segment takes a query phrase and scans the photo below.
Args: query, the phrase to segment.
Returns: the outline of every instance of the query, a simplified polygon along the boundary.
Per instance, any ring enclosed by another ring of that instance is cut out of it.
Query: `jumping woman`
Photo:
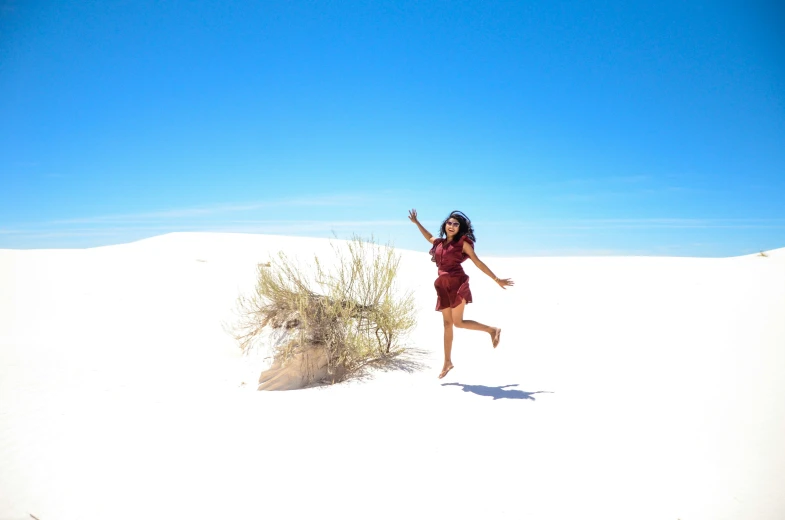
[[[451,354],[453,338],[453,327],[484,331],[490,335],[493,347],[496,348],[500,340],[501,328],[485,325],[476,321],[463,319],[465,304],[473,302],[469,286],[469,278],[463,270],[461,263],[469,257],[481,271],[489,276],[503,289],[514,284],[512,280],[498,278],[475,254],[473,246],[476,240],[471,222],[467,216],[459,211],[453,211],[441,225],[439,238],[436,238],[421,225],[417,218],[417,211],[413,208],[409,213],[409,218],[419,229],[422,234],[432,245],[430,254],[438,269],[438,277],[434,284],[437,295],[436,311],[442,311],[444,326],[444,366],[438,378],[443,378],[454,366],[451,361]]]

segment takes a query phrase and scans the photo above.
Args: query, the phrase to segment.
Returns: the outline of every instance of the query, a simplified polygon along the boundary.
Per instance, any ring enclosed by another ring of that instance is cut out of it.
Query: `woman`
[[[416,224],[423,236],[433,245],[430,251],[432,261],[436,262],[438,269],[438,277],[434,284],[437,294],[436,310],[442,312],[444,324],[444,366],[438,378],[443,378],[454,366],[451,361],[451,353],[453,337],[453,327],[489,332],[494,349],[499,344],[501,329],[485,325],[475,321],[463,319],[465,305],[472,302],[468,278],[460,264],[469,257],[479,269],[492,278],[504,289],[515,284],[511,279],[499,279],[475,254],[473,246],[476,241],[470,219],[460,211],[453,211],[442,224],[440,230],[440,238],[436,238],[421,225],[417,218],[417,211],[413,208],[409,213],[409,219]]]

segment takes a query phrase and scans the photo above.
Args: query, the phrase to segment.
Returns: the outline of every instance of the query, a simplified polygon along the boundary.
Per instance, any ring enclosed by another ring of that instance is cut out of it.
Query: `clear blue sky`
[[[413,206],[433,232],[451,209],[463,209],[475,222],[478,254],[500,255],[646,254],[651,255],[732,256],[785,246],[785,10],[780,2],[663,1],[310,1],[0,1],[0,248],[86,247],[122,243],[174,231],[227,231],[322,236],[372,233],[405,249],[428,248],[406,216]]]

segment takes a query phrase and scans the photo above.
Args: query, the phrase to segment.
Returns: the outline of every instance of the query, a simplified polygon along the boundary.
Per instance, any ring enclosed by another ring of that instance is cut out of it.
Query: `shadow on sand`
[[[499,399],[526,399],[534,401],[534,394],[543,393],[553,393],[546,391],[527,392],[520,390],[507,388],[518,386],[517,384],[506,385],[494,387],[479,385],[470,385],[458,383],[443,383],[442,386],[459,386],[465,392],[469,392],[481,396],[493,397],[494,400]]]

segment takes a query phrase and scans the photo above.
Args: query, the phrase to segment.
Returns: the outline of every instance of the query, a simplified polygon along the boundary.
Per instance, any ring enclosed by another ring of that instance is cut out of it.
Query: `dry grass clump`
[[[368,240],[355,236],[341,247],[333,244],[337,262],[330,269],[315,255],[313,265],[306,271],[282,252],[265,264],[259,264],[257,283],[253,295],[238,299],[240,321],[233,334],[246,352],[265,327],[290,330],[289,341],[273,346],[274,361],[285,364],[297,354],[312,349],[323,349],[327,355],[328,382],[333,383],[346,379],[371,363],[383,364],[405,351],[400,341],[415,325],[414,301],[411,292],[401,293],[394,287],[400,259],[391,245],[379,246],[372,238]]]

